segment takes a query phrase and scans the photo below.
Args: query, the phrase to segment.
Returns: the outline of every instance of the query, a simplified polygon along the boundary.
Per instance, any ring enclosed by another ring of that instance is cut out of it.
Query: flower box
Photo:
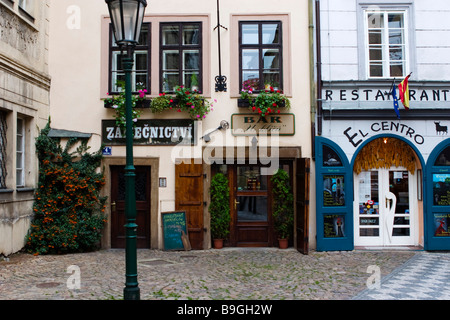
[[[136,108],[147,109],[145,108],[150,108],[151,100],[152,99],[146,99],[144,100],[140,100],[136,101]],[[106,100],[104,100],[104,108],[108,108],[109,109],[113,107],[113,103],[110,102]]]

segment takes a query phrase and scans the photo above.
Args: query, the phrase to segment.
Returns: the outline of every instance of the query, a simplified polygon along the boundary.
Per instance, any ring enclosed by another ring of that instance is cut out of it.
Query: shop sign
[[[422,145],[426,142],[424,136],[418,133],[417,130],[408,125],[404,123],[395,122],[391,121],[377,121],[372,123],[364,129],[358,130],[351,127],[346,128],[343,132],[344,135],[353,146],[357,148],[369,134],[392,133],[405,136],[405,137],[410,139],[417,145]]]
[[[197,126],[194,120],[186,119],[146,119],[144,120],[138,120],[134,125],[134,144],[147,145],[164,145],[166,146],[182,144],[187,145],[196,145],[197,130]],[[116,120],[102,120],[102,142],[107,145],[126,145],[125,135],[122,129],[116,125]]]
[[[295,121],[294,114],[278,114],[268,115],[264,117],[254,114],[233,114],[231,120],[232,134],[236,136],[244,136],[264,134],[268,135],[276,133],[281,136],[295,135]]]
[[[324,101],[335,101],[346,102],[350,101],[367,102],[374,102],[391,101],[392,99],[390,88],[386,87],[385,89],[373,88],[331,89],[327,89],[323,90]],[[410,101],[431,102],[446,102],[450,101],[450,88],[436,88],[424,89],[410,88],[409,92],[410,94]]]

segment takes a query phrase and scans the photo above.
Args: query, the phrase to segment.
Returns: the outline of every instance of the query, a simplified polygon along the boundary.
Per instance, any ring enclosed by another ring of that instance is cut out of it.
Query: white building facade
[[[317,232],[318,250],[350,250],[356,247],[396,247],[401,246],[422,247],[428,250],[450,249],[450,140],[448,135],[450,98],[450,23],[447,17],[450,7],[448,1],[422,1],[321,0],[316,2],[320,7],[320,14],[316,24],[320,32],[318,39],[318,99],[315,152],[316,156]],[[403,106],[398,85],[409,76],[409,110]],[[399,114],[394,109],[393,86],[398,99]]]
[[[49,8],[48,1],[20,0],[21,1],[1,0],[0,5],[0,255],[8,255],[18,251],[23,247],[33,214],[34,190],[37,184],[38,168],[35,152],[35,139],[48,120],[49,113],[50,79],[48,68],[48,30]]]

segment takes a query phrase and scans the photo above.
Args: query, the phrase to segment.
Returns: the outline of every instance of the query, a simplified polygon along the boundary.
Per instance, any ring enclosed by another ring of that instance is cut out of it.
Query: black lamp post
[[[125,212],[127,220],[125,225],[126,235],[126,281],[124,291],[124,300],[140,300],[140,290],[138,285],[137,272],[137,235],[136,212],[135,183],[135,171],[133,157],[133,143],[132,100],[131,75],[134,63],[133,54],[134,48],[138,42],[140,34],[147,2],[146,0],[105,0],[108,6],[110,16],[116,43],[118,45],[127,52],[125,57],[122,58],[123,70],[125,74],[125,92],[126,114],[126,155],[125,178],[126,182],[125,201]]]

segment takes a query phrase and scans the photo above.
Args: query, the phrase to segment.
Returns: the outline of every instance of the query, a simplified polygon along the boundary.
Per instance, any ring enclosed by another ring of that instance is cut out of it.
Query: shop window
[[[437,166],[450,166],[450,147],[448,147],[443,151],[441,152],[436,161],[434,165]]]
[[[161,47],[160,57],[161,61],[160,68],[160,92],[173,92],[176,86],[181,86],[202,92],[202,24],[199,22],[184,22],[182,23],[161,23],[160,31]]]
[[[7,174],[6,163],[6,147],[7,141],[6,137],[7,129],[6,119],[6,115],[4,112],[0,111],[0,189],[6,189],[6,178]]]
[[[264,89],[266,84],[276,88],[283,89],[282,64],[282,25],[280,21],[253,21],[251,22],[239,22],[239,55],[240,59],[239,68],[241,88],[245,90],[259,91]]]
[[[407,53],[408,45],[407,40],[406,11],[377,11],[365,10],[366,30],[366,50],[368,74],[369,78],[385,78],[404,77],[407,72]]]
[[[324,220],[323,224],[324,230],[323,229],[324,238],[338,238],[345,237],[345,231],[344,233],[345,228],[344,223],[345,225],[345,214],[339,215],[341,214],[330,214],[322,216]]]
[[[135,48],[133,57],[134,59],[134,64],[132,72],[132,89],[135,94],[140,90],[146,89],[150,94],[150,23],[143,23],[139,40],[139,41]],[[122,64],[122,59],[126,53],[122,51],[120,47],[116,45],[113,32],[112,31],[112,27],[110,27],[110,62],[109,83],[109,87],[108,89],[110,94],[116,94],[123,90],[124,90],[125,76]]]

